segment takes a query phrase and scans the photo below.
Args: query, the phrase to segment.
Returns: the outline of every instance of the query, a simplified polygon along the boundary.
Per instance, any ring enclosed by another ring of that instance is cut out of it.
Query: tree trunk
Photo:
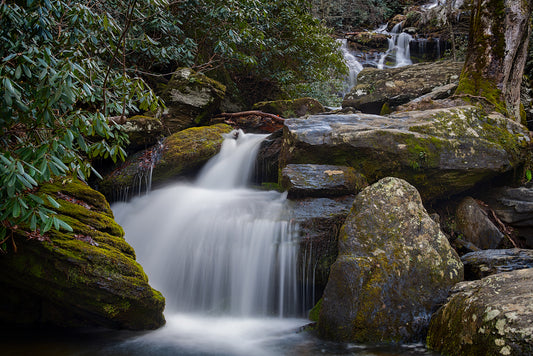
[[[467,56],[456,95],[461,95],[484,98],[494,106],[496,110],[501,112],[518,121],[522,119],[520,97],[520,87],[527,55],[528,40],[531,32],[531,26],[530,15],[533,8],[533,0],[472,0],[472,11]]]

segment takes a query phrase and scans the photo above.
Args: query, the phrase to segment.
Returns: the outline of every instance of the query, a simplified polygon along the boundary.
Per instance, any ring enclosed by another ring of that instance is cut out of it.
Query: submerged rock
[[[457,230],[462,234],[465,240],[470,242],[481,249],[494,249],[499,247],[505,235],[499,230],[489,218],[486,212],[477,202],[473,197],[465,197],[460,203],[456,211]]]
[[[124,240],[122,228],[114,221],[112,212],[104,197],[81,182],[74,181],[67,183],[44,184],[38,192],[50,194],[61,206],[56,210],[59,217],[73,228],[73,233],[51,230],[44,235],[19,229],[14,240],[18,250],[0,257],[0,322],[11,327],[52,325],[62,327],[104,326],[109,328],[144,329],[155,329],[165,324],[163,313],[165,302],[162,294],[151,288],[141,266],[136,262],[134,249]]]
[[[478,251],[466,254],[461,259],[464,265],[465,276],[465,280],[474,280],[483,278],[494,274],[522,269],[533,268],[533,250],[521,249],[516,248],[514,249],[494,249]]]
[[[320,113],[325,111],[325,109],[321,103],[315,99],[311,98],[299,98],[299,99],[259,102],[253,105],[253,110],[261,110],[261,111],[278,115],[284,118],[297,117],[301,117],[305,115],[311,115]]]
[[[288,192],[289,197],[332,197],[358,193],[363,188],[367,185],[365,178],[351,167],[327,165],[299,164],[289,164],[282,169],[281,174],[281,187]]]
[[[462,106],[457,108],[397,113],[386,117],[368,114],[324,115],[314,115],[304,119],[289,119],[285,121],[283,144],[280,157],[280,168],[290,164],[328,164],[353,167],[371,183],[386,176],[396,176],[407,180],[418,189],[424,200],[446,197],[473,187],[476,183],[507,171],[518,165],[525,157],[530,140],[528,130],[523,126],[497,113],[488,114],[473,106]]]
[[[531,322],[533,318],[533,268],[497,274],[475,281],[458,283],[452,290],[452,294],[447,303],[442,307],[432,317],[427,339],[427,343],[430,348],[447,355],[531,355],[533,350],[533,327]]]
[[[424,209],[419,195],[415,188],[403,180],[395,178],[385,178],[358,194],[339,236],[339,256],[331,268],[329,280],[324,293],[318,324],[319,333],[322,337],[338,341],[355,342],[398,342],[420,338],[428,325],[430,316],[440,302],[445,300],[452,285],[463,279],[463,266],[458,256],[450,246],[446,237]]]
[[[194,126],[202,125],[207,123],[211,115],[217,111],[224,96],[227,88],[222,84],[200,73],[198,73],[189,68],[179,68],[174,73],[171,79],[167,84],[161,96],[164,100],[167,108],[163,113],[161,118],[166,128],[172,133]]]
[[[386,104],[390,107],[395,107],[408,102],[425,94],[429,93],[435,88],[443,86],[458,81],[462,69],[463,63],[450,61],[442,61],[431,63],[420,63],[403,67],[380,70],[373,68],[366,68],[358,74],[357,85],[343,98],[342,107],[352,107],[366,113],[377,114],[381,113],[383,105]]]
[[[210,126],[190,128],[176,133],[166,138],[160,147],[153,147],[128,158],[124,164],[105,177],[99,184],[98,188],[110,201],[127,200],[136,194],[144,191],[152,185],[161,184],[180,175],[189,174],[196,171],[219,151],[224,139],[223,135],[233,130],[231,126],[224,124]]]

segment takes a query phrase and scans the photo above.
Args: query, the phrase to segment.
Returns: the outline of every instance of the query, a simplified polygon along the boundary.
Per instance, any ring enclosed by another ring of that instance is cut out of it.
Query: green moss
[[[319,320],[319,315],[322,308],[323,299],[321,298],[313,307],[309,312],[309,317],[308,315],[309,320],[316,322],[320,321]]]
[[[382,107],[380,111],[380,115],[387,115],[391,113],[392,111],[388,102],[385,102]]]

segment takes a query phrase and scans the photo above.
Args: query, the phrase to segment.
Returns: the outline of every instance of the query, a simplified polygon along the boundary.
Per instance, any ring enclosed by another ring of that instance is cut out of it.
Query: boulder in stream
[[[495,274],[476,281],[458,283],[452,290],[452,294],[447,303],[436,312],[432,317],[427,339],[428,346],[434,350],[450,356],[469,355],[531,355],[533,351],[533,268]]]
[[[268,101],[255,103],[253,106],[253,110],[257,110],[278,115],[284,118],[295,117],[301,117],[305,115],[311,115],[320,113],[326,111],[323,105],[316,99],[307,97],[295,99],[287,100]]]
[[[487,113],[478,108],[470,106],[398,113],[387,116],[366,114],[322,115],[312,115],[305,119],[289,119],[285,121],[283,143],[280,156],[280,169],[289,164],[326,164],[353,167],[371,183],[387,176],[395,176],[406,180],[417,188],[425,201],[445,197],[467,190],[479,182],[510,170],[525,159],[530,141],[529,132],[524,126],[497,113]]]
[[[321,336],[331,340],[349,342],[395,342],[415,340],[423,335],[429,322],[430,315],[447,296],[450,288],[463,279],[463,265],[438,225],[427,213],[415,188],[403,180],[387,177],[359,192],[339,236],[339,256],[332,266],[319,314],[318,329]]]
[[[56,209],[58,216],[73,228],[73,232],[51,230],[43,235],[36,231],[31,232],[23,227],[16,231],[14,242],[18,249],[0,257],[0,322],[11,327],[30,327],[50,325],[61,327],[81,327],[100,326],[109,328],[144,329],[156,329],[165,323],[163,312],[165,301],[160,292],[152,289],[142,268],[135,260],[135,251],[124,239],[123,229],[114,221],[113,214],[104,196],[81,182],[74,180],[43,185],[38,192],[50,194],[61,206]]]
[[[381,70],[373,68],[366,68],[358,74],[357,84],[344,98],[342,104],[342,108],[351,107],[360,110],[365,113],[380,114],[384,104],[393,107],[406,103],[425,94],[430,93],[434,88],[443,86],[454,82],[458,82],[463,63],[450,61],[441,61],[430,63],[420,63],[402,67]]]

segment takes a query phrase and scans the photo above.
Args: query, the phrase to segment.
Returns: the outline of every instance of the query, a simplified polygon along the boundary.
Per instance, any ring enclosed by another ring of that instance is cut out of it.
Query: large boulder
[[[161,117],[166,129],[173,133],[194,126],[202,125],[207,123],[212,115],[217,111],[221,102],[225,95],[226,89],[224,85],[200,73],[196,72],[189,68],[178,68],[174,73],[171,79],[166,85],[161,95],[167,108],[163,113]]]
[[[452,289],[452,294],[448,302],[435,313],[432,317],[427,339],[428,346],[434,350],[450,356],[458,355],[531,355],[533,351],[533,268],[496,274],[476,281],[460,283]]]
[[[421,338],[429,322],[430,315],[447,296],[449,289],[463,278],[463,265],[436,222],[428,215],[415,188],[401,179],[387,177],[359,192],[339,236],[339,255],[332,267],[319,314],[318,329],[322,337],[338,341],[355,342],[397,342]]]
[[[162,294],[151,288],[141,266],[136,262],[134,249],[124,240],[122,228],[114,221],[112,212],[104,197],[83,183],[73,180],[69,182],[59,182],[43,185],[39,191],[53,197],[60,205],[56,210],[57,216],[73,228],[73,232],[51,230],[42,235],[37,231],[30,232],[22,226],[17,230],[14,239],[17,250],[0,257],[0,323],[10,327],[51,325],[62,327],[76,327],[99,326],[111,328],[144,329],[155,329],[164,324],[163,310],[165,303]]]
[[[342,108],[351,107],[360,110],[365,113],[380,114],[384,105],[391,107],[395,107],[408,102],[432,91],[434,88],[443,86],[458,81],[462,69],[463,63],[450,61],[442,61],[431,63],[420,63],[403,67],[380,70],[373,68],[366,68],[358,74],[357,84],[344,98],[342,104]]]
[[[98,185],[98,190],[104,194],[110,201],[127,200],[137,193],[142,192],[154,185],[161,184],[179,176],[193,173],[200,169],[209,159],[218,153],[224,139],[223,135],[229,133],[233,130],[231,126],[224,124],[218,124],[211,126],[190,128],[176,133],[164,139],[161,145],[143,151],[128,158],[125,163],[105,177]]]
[[[127,119],[125,123],[121,125],[123,130],[127,133],[130,142],[127,147],[127,150],[131,152],[135,152],[139,150],[145,149],[156,144],[163,137],[164,133],[163,125],[161,121],[154,117],[139,115],[137,115]]]
[[[396,176],[407,180],[418,189],[424,200],[446,197],[473,187],[476,183],[510,170],[524,160],[530,140],[528,129],[496,112],[488,114],[480,109],[470,106],[461,106],[456,108],[396,113],[386,117],[368,114],[324,115],[314,115],[304,119],[286,119],[285,124],[283,142],[280,158],[280,169],[289,164],[328,164],[353,167],[371,183],[386,176]]]

